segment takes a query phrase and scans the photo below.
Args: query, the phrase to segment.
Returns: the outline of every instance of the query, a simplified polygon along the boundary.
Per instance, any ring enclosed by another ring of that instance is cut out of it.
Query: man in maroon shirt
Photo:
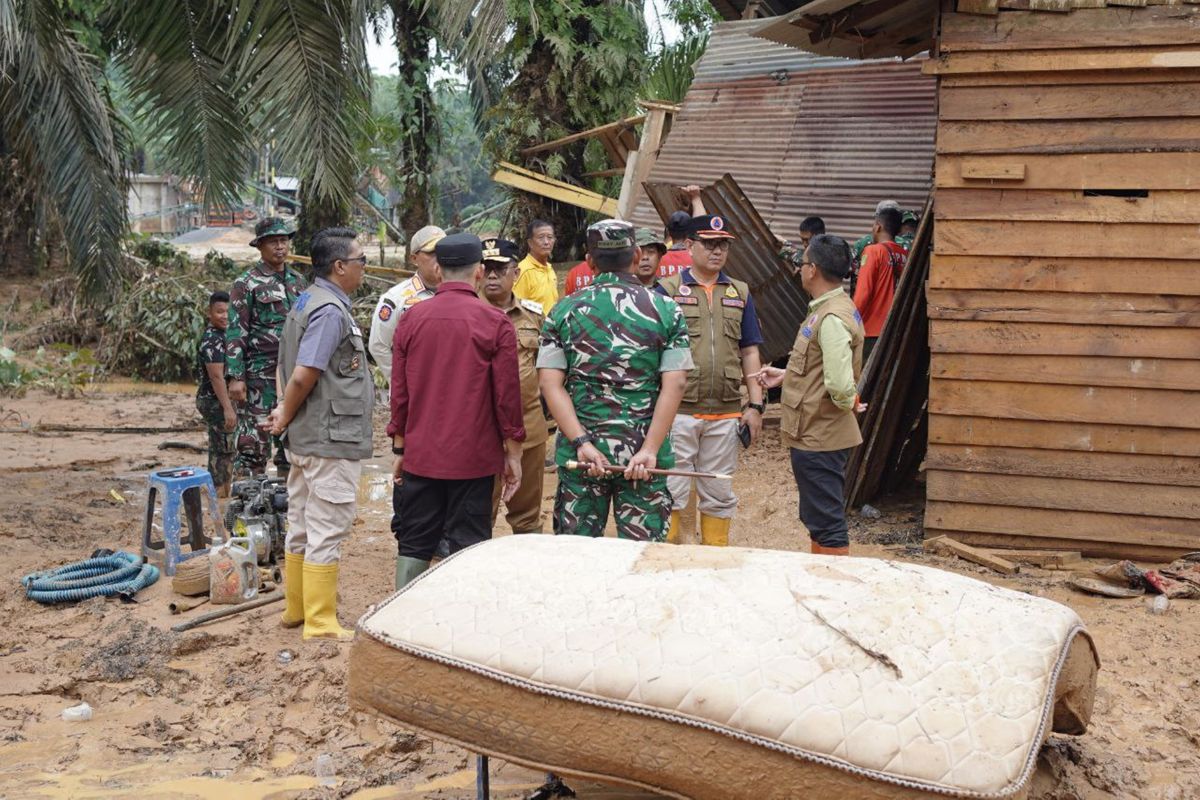
[[[398,545],[395,585],[398,590],[426,570],[444,533],[452,553],[491,537],[491,500],[495,475],[503,474],[503,498],[506,502],[520,485],[522,444],[525,437],[515,331],[505,314],[477,297],[476,292],[483,275],[481,240],[470,234],[454,234],[439,241],[434,250],[444,278],[433,297],[407,310],[394,332],[391,386],[391,419],[387,432],[393,439],[394,480],[400,487],[401,524],[396,534]]]

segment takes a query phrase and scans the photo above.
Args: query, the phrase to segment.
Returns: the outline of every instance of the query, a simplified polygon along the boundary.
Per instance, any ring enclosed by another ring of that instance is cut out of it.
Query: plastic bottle
[[[62,720],[72,722],[79,722],[90,721],[93,716],[93,709],[88,703],[84,702],[78,705],[64,709],[61,714]]]
[[[1168,609],[1170,604],[1169,599],[1166,595],[1158,594],[1151,600],[1147,598],[1147,606],[1150,612],[1155,615],[1163,615]]]
[[[250,539],[238,537],[212,547],[209,552],[210,578],[210,599],[213,604],[236,604],[254,599],[258,594],[259,578],[256,556]]]
[[[327,753],[322,753],[317,756],[314,763],[314,772],[321,786],[329,787],[336,786],[336,770],[334,765],[332,756]]]

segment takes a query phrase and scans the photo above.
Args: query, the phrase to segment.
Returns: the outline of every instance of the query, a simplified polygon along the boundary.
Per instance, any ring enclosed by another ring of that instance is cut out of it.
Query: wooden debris
[[[39,423],[30,431],[35,433],[42,432],[89,433],[112,434],[145,434],[190,432],[203,430],[203,426],[198,423],[186,425],[164,426],[86,426],[51,423]]]
[[[1070,570],[1079,567],[1082,557],[1080,551],[1036,550],[1010,550],[988,549],[984,552],[1014,561],[1052,570]]]
[[[197,445],[190,443],[178,441],[164,441],[158,445],[158,450],[179,449],[197,453],[207,453],[207,448],[202,446]]]
[[[1013,575],[1019,573],[1020,567],[1011,561],[959,542],[944,536],[939,536],[925,540],[924,546],[927,551],[946,555],[955,556],[988,568],[1005,575]]]

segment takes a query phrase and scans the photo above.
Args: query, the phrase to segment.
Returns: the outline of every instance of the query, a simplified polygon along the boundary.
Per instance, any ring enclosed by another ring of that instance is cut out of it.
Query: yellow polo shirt
[[[528,255],[518,263],[520,274],[513,288],[513,292],[517,297],[539,303],[544,310],[544,314],[548,315],[550,310],[559,298],[557,276],[551,265],[540,262],[531,255]]]

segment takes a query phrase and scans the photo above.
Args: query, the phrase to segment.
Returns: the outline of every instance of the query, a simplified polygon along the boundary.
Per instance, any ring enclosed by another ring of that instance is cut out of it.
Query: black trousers
[[[866,337],[864,339],[862,355],[862,363],[864,367],[867,363],[879,337]]]
[[[444,534],[451,554],[491,537],[491,504],[494,476],[459,480],[435,479],[404,472],[398,502],[394,493],[393,502],[395,515],[393,520],[400,556],[426,561],[431,560]]]
[[[799,492],[799,518],[808,530],[811,538],[819,545],[832,548],[849,546],[849,542],[844,503],[845,471],[851,449],[823,452],[806,451],[792,448],[790,452],[792,469]]]

